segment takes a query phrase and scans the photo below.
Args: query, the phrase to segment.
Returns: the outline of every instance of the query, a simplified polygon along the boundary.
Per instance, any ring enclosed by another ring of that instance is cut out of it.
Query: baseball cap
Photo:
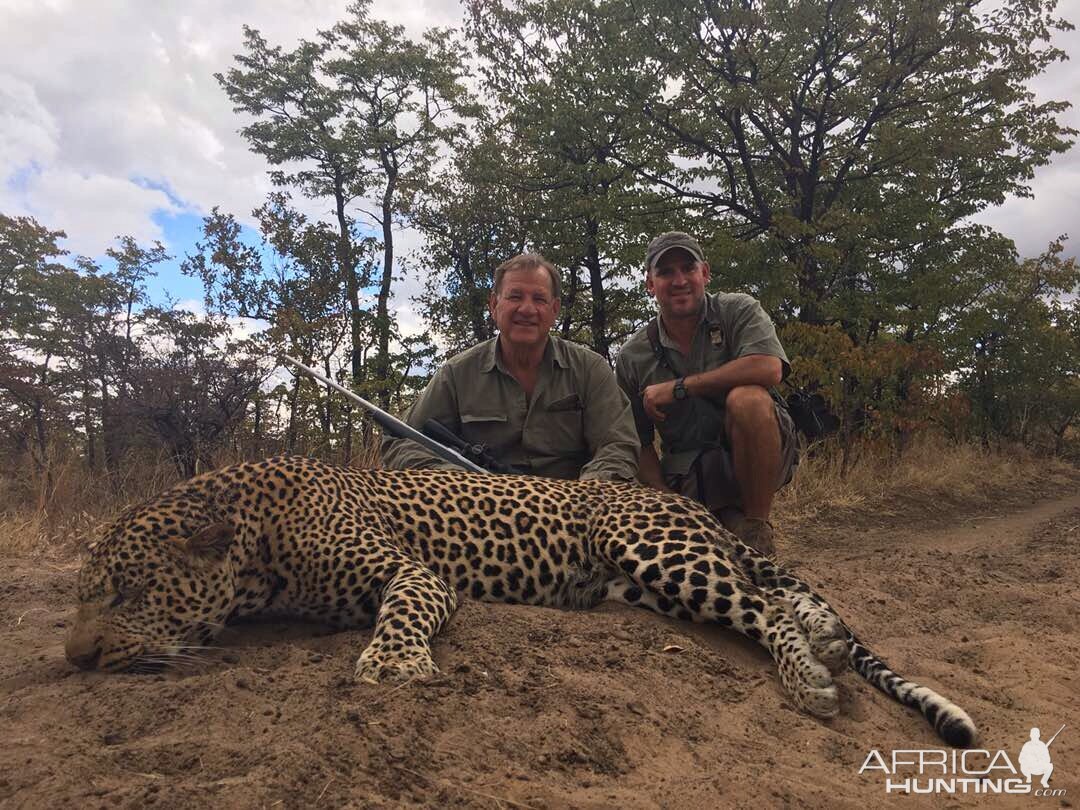
[[[704,254],[698,242],[691,236],[684,232],[673,231],[661,234],[653,239],[649,244],[647,248],[645,267],[647,273],[652,270],[663,255],[671,249],[678,248],[685,250],[693,256],[696,261],[704,262]]]

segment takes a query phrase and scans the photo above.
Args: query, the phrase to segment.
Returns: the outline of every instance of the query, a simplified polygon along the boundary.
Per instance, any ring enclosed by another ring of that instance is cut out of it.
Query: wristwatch
[[[685,377],[680,377],[675,380],[673,391],[673,396],[676,401],[680,401],[686,399],[688,396],[688,392],[685,386]]]

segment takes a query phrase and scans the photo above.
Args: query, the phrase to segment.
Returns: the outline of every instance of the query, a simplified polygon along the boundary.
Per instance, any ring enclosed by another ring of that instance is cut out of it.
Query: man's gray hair
[[[499,265],[496,269],[494,275],[494,291],[498,295],[503,278],[507,272],[514,270],[530,270],[538,268],[546,269],[551,279],[552,294],[554,299],[561,299],[561,284],[559,271],[553,264],[541,255],[536,253],[524,253],[513,257]]]

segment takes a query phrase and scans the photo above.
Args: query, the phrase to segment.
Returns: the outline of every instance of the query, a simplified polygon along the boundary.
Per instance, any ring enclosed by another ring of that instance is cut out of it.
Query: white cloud
[[[1077,214],[1080,209],[1080,147],[1074,146],[1066,153],[1054,156],[1049,165],[1038,169],[1030,186],[1034,198],[1012,198],[1000,206],[986,210],[974,218],[979,222],[990,226],[1013,239],[1022,258],[1040,255],[1052,240],[1065,233],[1071,236],[1065,255],[1080,256],[1080,231]],[[1054,44],[1072,56],[1074,60],[1056,63],[1031,83],[1038,102],[1069,101],[1074,105],[1059,116],[1061,125],[1080,130],[1080,71],[1075,60],[1080,59],[1080,29],[1057,34],[1053,40]],[[1077,4],[1063,4],[1061,9],[1074,24],[1080,22],[1076,15]]]
[[[59,126],[52,114],[41,104],[33,87],[30,83],[9,75],[0,75],[0,175],[7,177],[33,163],[51,162],[58,152]]]
[[[269,42],[287,47],[344,17],[347,0],[251,0],[151,3],[129,0],[89,3],[72,0],[5,0],[0,6],[0,209],[9,214],[32,214],[48,227],[66,229],[73,251],[99,256],[120,232],[142,239],[162,237],[154,214],[184,210],[203,215],[215,204],[245,220],[270,189],[265,159],[251,153],[237,131],[243,122],[212,75],[232,67],[234,55],[242,51],[242,25],[259,29]],[[1076,210],[1077,150],[1041,170],[1034,181],[1035,201],[1015,200],[978,217],[1016,239],[1023,254],[1039,251],[1050,239],[1070,229]],[[459,25],[463,15],[458,0],[376,0],[372,14],[404,25],[412,37],[431,25]],[[1065,62],[1034,83],[1040,98],[1080,98],[1080,71]],[[404,305],[421,286],[409,276],[395,288],[395,298]],[[1060,46],[1080,55],[1080,31],[1058,36]],[[303,202],[308,214],[329,218],[328,204]],[[1080,110],[1071,109],[1063,120],[1080,129]],[[169,194],[146,187],[146,181],[169,190]],[[403,233],[402,243],[416,244],[415,237]]]
[[[0,210],[33,216],[46,226],[64,229],[69,234],[65,246],[74,253],[92,256],[101,254],[117,235],[130,235],[142,242],[163,239],[161,227],[150,218],[154,212],[177,212],[181,210],[164,192],[142,186],[137,183],[101,173],[86,175],[68,168],[50,167],[27,172],[22,180],[29,192],[24,194],[0,186]]]

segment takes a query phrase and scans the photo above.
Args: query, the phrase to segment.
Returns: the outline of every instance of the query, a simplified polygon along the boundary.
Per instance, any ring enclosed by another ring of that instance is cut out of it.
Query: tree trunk
[[[335,211],[339,229],[337,241],[337,259],[340,273],[345,285],[349,309],[350,337],[350,368],[354,387],[361,387],[364,378],[363,360],[362,313],[359,302],[360,282],[357,276],[350,230],[345,210],[346,199],[344,189],[344,181],[339,170],[335,170],[335,184],[334,189]]]
[[[804,323],[819,325],[825,322],[823,301],[824,297],[824,288],[820,265],[808,254],[808,246],[802,242],[785,247],[785,252],[796,268],[799,293],[799,320]],[[851,335],[852,339],[856,340],[857,336]]]
[[[592,343],[594,350],[610,363],[610,343],[606,330],[606,305],[601,263],[597,241],[599,230],[599,224],[595,219],[589,218],[586,223],[587,237],[585,256],[585,264],[589,272],[591,299],[591,321]]]
[[[461,253],[461,257],[458,263],[458,270],[463,282],[466,302],[469,310],[468,315],[473,335],[474,343],[480,343],[488,337],[486,320],[487,310],[481,292],[477,287],[470,257],[466,247]]]
[[[293,386],[289,396],[289,415],[286,433],[285,450],[285,455],[293,455],[296,451],[296,447],[298,424],[297,408],[302,375],[298,374],[294,378]]]
[[[262,441],[263,419],[263,398],[257,393],[254,400],[253,433],[253,438],[252,455],[254,459],[258,459],[262,457]]]
[[[52,471],[50,467],[48,455],[47,436],[44,415],[44,403],[40,396],[35,395],[31,403],[33,427],[33,434],[32,455],[42,478],[42,486],[39,507],[44,508],[53,489]]]
[[[319,397],[319,417],[320,421],[322,453],[326,454],[330,452],[331,446],[332,418],[331,410],[333,397],[330,391],[326,390]],[[324,359],[324,375],[329,379],[333,379],[329,354]]]
[[[387,180],[382,202],[383,261],[382,274],[377,303],[376,321],[377,351],[375,367],[378,389],[378,402],[383,409],[389,407],[390,395],[389,374],[390,370],[389,347],[391,325],[388,310],[388,302],[391,290],[393,265],[392,206],[397,177],[395,172],[388,171]]]
[[[83,407],[85,438],[85,448],[86,466],[89,472],[94,473],[97,467],[97,457],[96,446],[97,442],[91,395],[89,390],[83,390]]]
[[[101,394],[100,413],[102,432],[102,455],[105,471],[110,474],[118,470],[118,442],[116,437],[118,428],[117,421],[106,381],[102,379],[99,384]]]
[[[345,412],[344,439],[343,462],[345,466],[349,466],[352,460],[353,450],[353,407],[347,406]]]
[[[560,327],[560,336],[565,339],[570,339],[570,335],[572,326],[572,311],[576,300],[578,288],[578,275],[575,268],[570,268],[569,282],[563,296],[561,312],[562,310],[563,315]]]

